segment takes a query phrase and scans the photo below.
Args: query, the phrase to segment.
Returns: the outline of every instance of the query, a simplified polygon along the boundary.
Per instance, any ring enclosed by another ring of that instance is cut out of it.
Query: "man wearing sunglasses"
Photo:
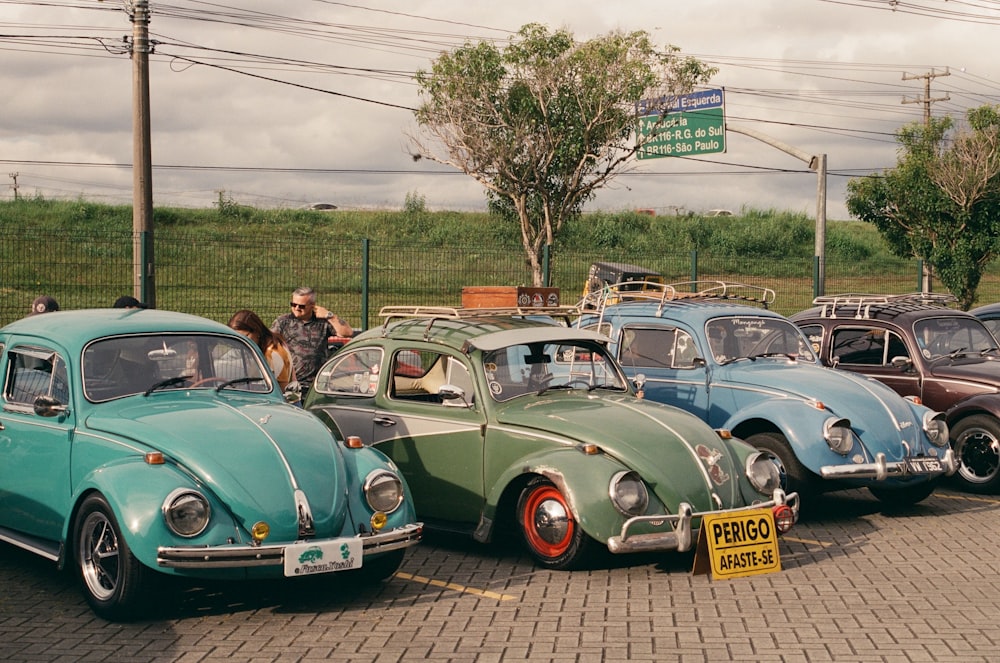
[[[293,291],[290,303],[290,312],[278,317],[271,326],[271,330],[280,334],[288,346],[291,353],[297,379],[304,392],[310,387],[319,369],[328,357],[328,339],[332,336],[350,337],[353,333],[352,327],[338,316],[321,307],[316,306],[316,293],[311,287],[300,287]]]

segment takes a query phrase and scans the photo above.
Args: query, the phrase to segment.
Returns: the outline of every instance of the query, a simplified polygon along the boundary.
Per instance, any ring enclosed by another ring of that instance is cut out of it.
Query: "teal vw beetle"
[[[539,565],[566,570],[589,565],[599,552],[684,551],[693,548],[703,516],[755,508],[771,508],[778,531],[787,531],[797,518],[798,496],[782,492],[777,465],[767,456],[677,408],[637,399],[616,361],[606,351],[607,336],[526,317],[568,312],[545,309],[497,310],[424,307],[388,307],[382,311],[386,323],[355,337],[320,369],[305,406],[335,427],[385,452],[398,465],[411,487],[418,516],[429,526],[468,533],[481,543],[516,532]]]
[[[256,346],[225,326],[196,316],[152,310],[117,309],[45,313],[0,328],[0,375],[3,381],[0,420],[0,539],[76,569],[92,610],[109,620],[135,616],[154,572],[188,577],[243,579],[305,575],[347,570],[374,581],[389,576],[400,566],[405,548],[418,542],[423,534],[402,476],[385,456],[353,439],[345,440],[304,410],[286,402]]]

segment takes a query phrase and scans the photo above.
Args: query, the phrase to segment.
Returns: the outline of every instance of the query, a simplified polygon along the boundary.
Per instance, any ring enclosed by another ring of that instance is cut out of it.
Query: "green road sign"
[[[673,156],[689,156],[725,152],[725,119],[723,90],[715,89],[684,95],[675,98],[668,108],[663,122],[657,126],[660,111],[650,112],[655,106],[652,102],[645,100],[638,107],[640,140],[647,141],[637,153],[639,159],[659,158]]]

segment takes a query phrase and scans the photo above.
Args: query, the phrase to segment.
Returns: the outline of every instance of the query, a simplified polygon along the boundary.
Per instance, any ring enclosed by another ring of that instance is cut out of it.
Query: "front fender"
[[[352,527],[352,531],[344,531],[342,535],[358,534],[360,528],[370,528],[370,520],[375,513],[366,500],[362,484],[370,473],[377,470],[385,470],[394,473],[402,482],[404,494],[403,503],[388,516],[388,521],[383,529],[385,531],[405,526],[416,522],[415,508],[405,478],[392,461],[380,451],[371,447],[353,448],[345,448],[342,455],[347,469],[347,475],[357,477],[358,486],[349,486],[348,500],[350,511],[356,521],[353,525],[348,521],[345,525],[345,530]]]
[[[804,466],[815,473],[819,473],[821,467],[833,464],[842,464],[846,461],[843,456],[831,450],[824,439],[823,430],[824,422],[830,418],[840,418],[825,410],[820,410],[801,400],[785,399],[774,399],[759,402],[734,414],[725,424],[736,436],[745,439],[757,432],[768,430],[777,430],[785,437],[795,455]]]
[[[605,544],[610,537],[619,534],[625,518],[613,505],[609,496],[610,479],[618,472],[630,469],[604,453],[588,455],[576,449],[559,449],[545,451],[519,460],[517,464],[506,469],[498,478],[489,491],[484,509],[484,519],[495,523],[498,508],[509,486],[523,484],[520,479],[535,475],[547,477],[558,488],[565,498],[575,520],[590,537]],[[650,513],[664,513],[664,507],[650,488]],[[507,504],[516,509],[517,495]],[[482,533],[487,539],[489,534]]]
[[[172,464],[150,465],[140,457],[124,459],[94,470],[80,480],[74,499],[73,517],[66,521],[63,537],[75,547],[75,542],[70,541],[79,505],[86,496],[95,492],[101,493],[109,504],[120,527],[122,534],[135,557],[146,566],[163,571],[157,564],[157,548],[162,545],[220,545],[231,539],[241,543],[250,541],[246,531],[238,525],[212,492],[193,481],[191,477]],[[191,538],[182,538],[172,533],[166,526],[161,510],[165,498],[177,488],[195,488],[209,500],[213,514],[210,524],[201,535]]]
[[[996,418],[1000,419],[1000,394],[979,394],[960,401],[948,409],[945,413],[949,426],[962,419],[973,414],[986,413]]]

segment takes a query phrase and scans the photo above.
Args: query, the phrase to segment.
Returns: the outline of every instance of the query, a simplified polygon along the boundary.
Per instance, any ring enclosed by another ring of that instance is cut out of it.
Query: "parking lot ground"
[[[127,625],[107,623],[91,614],[72,578],[47,561],[0,543],[0,641],[5,661],[239,661],[243,662],[544,661],[581,663],[623,661],[886,661],[1000,661],[1000,498],[970,495],[943,489],[915,507],[890,511],[861,490],[820,497],[780,544],[781,572],[722,581],[691,574],[692,553],[612,558],[607,565],[589,571],[557,572],[538,569],[514,543],[486,546],[461,538],[432,535],[409,553],[398,575],[378,586],[355,586],[337,577],[261,583],[170,583],[150,597],[155,605],[148,616]]]

